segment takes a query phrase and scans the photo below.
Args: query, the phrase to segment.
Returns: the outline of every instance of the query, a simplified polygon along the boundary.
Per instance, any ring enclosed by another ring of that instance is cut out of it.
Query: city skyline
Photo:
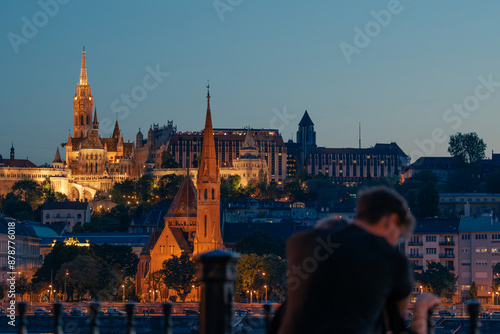
[[[12,141],[16,150],[16,158],[28,158],[37,164],[51,163],[58,145],[66,141],[69,129],[73,127],[72,99],[80,73],[82,46],[86,48],[87,72],[100,124],[100,136],[108,137],[113,130],[116,112],[125,141],[134,141],[139,127],[144,134],[152,123],[166,124],[171,119],[180,131],[200,131],[203,127],[207,78],[211,84],[213,123],[215,128],[278,128],[285,141],[294,138],[302,114],[307,109],[315,125],[318,146],[330,147],[358,147],[358,123],[362,125],[362,147],[394,141],[415,161],[418,155],[447,156],[448,136],[457,132],[476,132],[487,144],[486,156],[500,149],[492,123],[496,120],[495,107],[500,101],[500,79],[496,57],[500,51],[491,41],[497,25],[494,14],[498,4],[486,1],[481,8],[471,3],[458,6],[450,0],[431,5],[412,1],[365,1],[354,4],[335,4],[316,2],[301,4],[236,1],[209,1],[192,5],[155,2],[140,5],[132,2],[103,4],[95,1],[83,3],[47,0],[33,3],[2,2],[1,7],[2,59],[0,89],[3,93],[0,129],[0,154],[7,158]]]

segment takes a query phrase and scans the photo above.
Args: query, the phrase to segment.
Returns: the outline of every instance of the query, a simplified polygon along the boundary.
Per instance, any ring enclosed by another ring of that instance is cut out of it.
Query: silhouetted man
[[[410,268],[407,258],[395,247],[401,237],[411,235],[416,221],[409,211],[406,201],[395,192],[385,187],[375,187],[362,192],[358,196],[356,218],[353,223],[341,228],[335,227],[331,229],[322,228],[296,234],[289,239],[287,246],[288,270],[288,284],[287,303],[282,314],[279,334],[354,333],[381,333],[391,329],[393,333],[399,333],[405,329],[404,319],[402,315],[406,307],[413,285]]]

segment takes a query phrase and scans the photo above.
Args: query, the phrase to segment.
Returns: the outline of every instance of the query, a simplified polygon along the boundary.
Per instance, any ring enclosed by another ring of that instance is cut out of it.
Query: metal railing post
[[[470,329],[469,333],[472,334],[479,334],[479,326],[480,328],[479,317],[480,303],[478,300],[472,299],[474,300],[470,300],[467,304],[467,308],[470,318]]]
[[[53,306],[53,318],[54,322],[53,333],[56,334],[63,334],[62,325],[62,304],[58,303],[54,303]]]
[[[27,303],[21,302],[17,304],[17,306],[19,314],[18,333],[19,334],[27,334],[27,330],[26,313],[26,304]]]
[[[232,302],[234,294],[234,287],[233,282],[236,278],[236,264],[240,257],[239,254],[220,250],[216,250],[202,254],[197,255],[195,259],[197,263],[197,276],[201,283],[200,318],[200,334],[230,334],[232,330],[231,326],[232,312]]]
[[[98,303],[91,303],[89,308],[90,318],[89,330],[89,334],[99,334],[99,330],[98,313],[99,312],[100,304]]]
[[[163,334],[171,334],[170,314],[171,314],[172,309],[172,305],[169,303],[164,303],[162,306],[164,319],[163,328]]]

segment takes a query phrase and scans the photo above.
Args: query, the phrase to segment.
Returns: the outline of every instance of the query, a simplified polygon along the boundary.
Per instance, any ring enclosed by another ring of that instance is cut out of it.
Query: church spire
[[[98,130],[99,124],[97,117],[97,115],[96,106],[95,108],[93,122],[93,130]]]
[[[13,141],[12,144],[10,151],[10,159],[13,160],[14,160],[15,156],[15,150],[13,145]]]
[[[199,165],[198,180],[204,180],[201,182],[218,182],[218,171],[216,158],[215,145],[212,122],[210,104],[210,100],[209,85],[207,85],[207,106],[205,126],[203,133],[203,144],[201,156],[201,160]]]
[[[207,85],[207,106],[205,128],[203,134],[203,143],[201,157],[198,168],[197,185],[198,196],[197,197],[197,217],[195,247],[194,252],[196,254],[222,248],[222,243],[220,223],[220,177],[219,168],[217,164],[214,134],[211,115],[209,85]]]
[[[118,123],[118,117],[116,117],[116,119],[113,133],[112,138],[114,138],[118,139],[120,136],[120,131]]]
[[[80,79],[79,84],[82,85],[87,85],[87,72],[86,68],[85,51],[85,47],[83,47],[82,56],[81,71],[80,75]]]

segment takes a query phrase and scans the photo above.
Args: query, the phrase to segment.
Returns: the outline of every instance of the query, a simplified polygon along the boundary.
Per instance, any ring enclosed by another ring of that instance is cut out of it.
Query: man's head
[[[409,237],[413,231],[415,224],[415,219],[410,212],[407,204],[403,197],[394,191],[384,186],[379,186],[363,190],[358,193],[358,199],[355,224],[359,225],[374,234],[385,238],[391,245],[396,245],[400,236]]]

